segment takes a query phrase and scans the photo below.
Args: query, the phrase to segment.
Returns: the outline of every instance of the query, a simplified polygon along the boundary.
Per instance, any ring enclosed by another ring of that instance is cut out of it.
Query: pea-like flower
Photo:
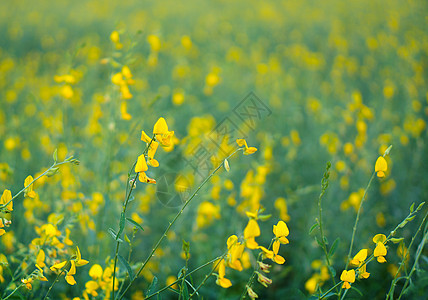
[[[257,150],[257,148],[253,147],[248,147],[247,143],[245,139],[237,139],[236,141],[239,147],[244,147],[244,155],[249,155],[255,153]]]
[[[383,156],[379,156],[375,164],[375,172],[377,172],[377,176],[381,178],[385,177],[385,173],[387,170],[387,163],[384,157]]]
[[[354,283],[355,281],[355,269],[354,271],[353,269],[348,271],[344,270],[343,271],[339,279],[343,281],[342,289],[343,288],[349,289],[351,287],[350,283]]]
[[[378,234],[373,237],[373,241],[376,245],[376,247],[374,251],[374,257],[376,257],[378,262],[381,263],[385,263],[386,261],[385,257],[387,253],[387,250],[384,244],[386,241],[386,236],[382,234]]]

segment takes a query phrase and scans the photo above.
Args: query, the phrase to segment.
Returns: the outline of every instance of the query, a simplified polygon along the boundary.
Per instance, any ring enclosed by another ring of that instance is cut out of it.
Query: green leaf
[[[410,212],[411,214],[414,210],[414,206],[415,204],[414,201],[410,207]]]
[[[320,247],[323,247],[323,243],[320,241],[318,237],[315,237],[316,241]]]
[[[333,277],[337,276],[336,275],[336,270],[331,266],[327,267],[329,268],[329,270]]]
[[[111,228],[109,228],[108,231],[111,235],[115,241],[122,242],[123,242],[123,240],[119,238],[118,237],[116,232]]]
[[[272,215],[270,214],[266,215],[259,215],[259,219],[262,221],[266,221],[270,218],[271,218]]]
[[[122,212],[120,218],[119,229],[119,233],[118,231],[117,237],[119,237],[122,233],[124,229],[125,225],[125,214],[126,213]]]
[[[188,281],[186,280],[184,280],[182,284],[181,292],[180,296],[184,298],[182,299],[189,299],[189,294],[186,282]]]
[[[362,298],[363,296],[363,294],[359,289],[352,285],[351,288],[352,289],[356,291]]]
[[[320,224],[316,223],[314,224],[313,224],[309,230],[309,234],[311,234],[315,229],[319,227],[319,225]]]
[[[422,208],[425,203],[426,202],[422,202],[418,207],[416,210],[417,211],[419,211],[421,208],[422,210]]]
[[[118,257],[121,262],[125,267],[127,270],[129,277],[129,278],[133,278],[133,272],[131,267],[125,258],[123,257],[119,254],[118,253]]]
[[[330,244],[329,243],[328,240],[326,236],[323,236],[323,240],[326,245]]]
[[[57,149],[56,148],[53,154],[53,158],[55,164],[56,163],[58,159]]]
[[[155,276],[154,276],[152,281],[146,293],[146,295],[150,295],[155,292],[156,287],[158,282],[158,278]]]
[[[390,238],[390,242],[391,241],[395,244],[399,243],[403,240],[405,239],[403,238]]]
[[[340,238],[336,238],[333,243],[329,251],[328,257],[329,256],[330,258],[333,254],[334,255],[335,252],[340,241]]]
[[[127,217],[126,216],[126,220],[130,223],[143,231],[144,231],[143,227],[138,223],[131,218]]]
[[[406,221],[408,221],[408,222],[413,220],[416,216],[415,214],[414,216],[407,218],[406,217]]]

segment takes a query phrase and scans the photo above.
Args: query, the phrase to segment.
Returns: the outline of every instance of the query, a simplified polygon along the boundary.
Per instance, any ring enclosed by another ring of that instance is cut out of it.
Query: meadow
[[[0,3],[0,299],[379,299],[425,299],[428,286],[428,205],[428,158],[427,135],[428,107],[428,5],[423,1],[340,1],[336,0],[318,1],[205,1],[19,0]]]

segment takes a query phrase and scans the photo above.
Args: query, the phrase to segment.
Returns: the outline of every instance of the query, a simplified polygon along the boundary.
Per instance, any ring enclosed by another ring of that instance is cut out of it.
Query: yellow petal
[[[160,117],[156,123],[155,123],[153,131],[153,134],[167,134],[168,132],[168,127],[166,122],[164,118],[162,116],[161,119]]]
[[[227,248],[229,249],[238,241],[238,237],[235,235],[230,236],[227,240]]]
[[[102,267],[98,264],[94,264],[90,269],[89,271],[89,275],[95,280],[102,277],[103,271]]]
[[[76,262],[76,266],[81,266],[85,265],[89,263],[89,261],[82,259]]]
[[[150,143],[151,139],[144,131],[142,131],[141,136],[141,140],[147,143]]]
[[[218,278],[216,282],[219,285],[224,288],[230,288],[228,287],[232,286],[232,284],[230,280],[226,278]]]
[[[73,285],[77,284],[76,283],[76,282],[73,276],[69,275],[65,276],[65,278],[68,284]]]
[[[258,243],[256,242],[254,237],[247,239],[246,242],[246,247],[250,249],[257,249],[258,247]]]
[[[273,252],[275,255],[278,254],[280,246],[280,242],[277,240],[275,241],[274,242],[272,247],[273,251]]]
[[[52,266],[49,268],[53,271],[62,269],[66,264],[68,262],[66,261],[59,263]]]
[[[359,263],[364,261],[367,257],[368,251],[367,249],[363,249],[361,250],[354,256],[353,260],[357,260],[358,261],[357,265],[359,265]]]
[[[148,170],[148,168],[144,154],[143,154],[138,157],[137,162],[135,166],[135,171],[136,173],[140,172],[144,172]]]
[[[377,244],[379,242],[384,243],[386,240],[386,236],[383,234],[378,234],[373,237],[373,242]]]
[[[247,239],[254,237],[260,236],[260,229],[258,223],[254,219],[250,219],[245,229],[244,230],[244,238]]]
[[[276,224],[278,225],[274,225],[273,233],[274,233],[277,238],[284,236],[285,237],[289,235],[289,230],[285,222],[284,221],[280,221]]]
[[[377,256],[377,261],[380,263],[385,263],[386,261],[385,257],[381,256],[379,256],[378,258]]]
[[[41,249],[38,254],[36,260],[36,264],[40,266],[42,269],[45,265],[44,261],[45,259],[45,252]]]
[[[384,157],[383,156],[379,156],[375,164],[375,171],[377,172],[381,171],[385,172],[387,169],[387,163]]]
[[[385,246],[382,242],[378,242],[374,251],[374,256],[376,257],[381,256],[385,256],[387,254],[387,250]]]
[[[236,141],[239,147],[241,147],[245,146],[245,148],[248,148],[247,143],[245,139],[237,139]]]
[[[277,264],[284,264],[285,260],[282,256],[279,255],[275,255],[273,259]]]
[[[257,150],[257,148],[253,147],[249,147],[245,149],[244,154],[245,155],[249,155],[255,153]]]
[[[76,273],[76,263],[73,259],[71,262],[71,266],[69,272],[68,270],[68,275],[75,275]]]

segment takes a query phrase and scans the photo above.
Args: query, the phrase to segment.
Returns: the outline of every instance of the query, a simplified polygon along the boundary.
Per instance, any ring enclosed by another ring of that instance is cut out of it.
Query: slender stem
[[[420,256],[422,253],[422,251],[426,242],[427,242],[428,236],[428,232],[426,227],[424,230],[425,232],[423,237],[422,240],[419,245],[416,253],[416,257],[414,263],[410,272],[406,279],[406,280],[402,289],[399,296],[398,300],[400,300],[402,296],[405,292],[408,284],[409,284],[410,279],[416,269],[416,265],[418,264]],[[423,221],[424,223],[426,219],[428,214],[428,213],[427,213],[424,218]],[[416,234],[418,234],[419,231],[422,225],[421,223],[421,225]]]
[[[370,187],[376,172],[374,171],[371,177],[365,190],[358,209],[356,218],[353,229],[350,246],[348,253],[345,269],[346,270],[348,270],[349,261],[351,260],[351,256],[353,248],[353,245],[357,227],[359,220],[361,209],[364,202],[366,198],[368,190]]]
[[[48,296],[54,285],[55,285],[59,278],[62,274],[66,268],[67,266],[68,268],[69,262],[68,260],[67,262],[61,270],[61,271],[56,277],[52,284],[49,288],[44,298],[42,299],[45,300],[46,300]]]
[[[166,290],[170,287],[182,280],[182,278],[186,278],[190,276],[192,274],[207,266],[216,261],[222,258],[224,256],[220,256],[208,262],[207,262],[200,266],[188,273],[183,277],[178,278],[177,280],[165,287],[154,293],[149,295],[150,296],[145,297],[145,299],[148,299],[157,295]]]
[[[209,273],[206,274],[203,280],[193,292],[189,295],[189,299],[191,299],[205,283],[207,280],[213,273],[220,263],[226,256],[228,252],[225,252],[215,264],[212,268]]]
[[[176,221],[181,215],[186,207],[197,194],[199,191],[211,178],[224,164],[222,163],[208,175],[195,191],[186,202],[185,202],[180,210],[169,224],[165,231],[155,245],[146,260],[142,264],[138,271],[119,298],[119,300],[123,298],[126,293],[142,271],[147,264],[154,255],[155,252],[163,240],[167,235],[167,234]],[[242,150],[242,148],[238,148],[225,159],[225,160],[229,158],[234,155],[237,151]]]
[[[115,291],[114,289],[115,285],[116,273],[116,269],[120,244],[119,240],[120,230],[120,226],[119,224],[119,229],[116,238],[117,241],[116,246],[114,262],[113,274],[112,287],[112,299],[114,300],[115,298]],[[132,180],[132,183],[130,187],[129,186],[129,191],[125,199],[125,200],[122,211],[121,218],[122,220],[122,215],[125,216],[127,207],[128,206],[130,197],[136,185],[136,181],[139,175],[138,171]],[[146,154],[152,143],[155,139],[155,135],[154,134],[151,140],[148,144],[142,154]],[[127,180],[127,188],[129,184],[129,180]],[[134,166],[137,165],[135,161]]]
[[[16,287],[7,297],[1,299],[5,300],[12,296],[18,289],[24,285],[22,282],[21,284]]]
[[[327,264],[328,268],[328,270],[333,281],[334,286],[336,283],[333,272],[331,270],[331,264],[327,249],[327,246],[324,239],[325,238],[322,219],[322,199],[328,187],[328,183],[329,171],[331,164],[332,163],[328,162],[326,167],[326,171],[324,174],[321,184],[322,189],[318,200],[319,220],[319,224],[321,239],[322,249],[323,249]]]
[[[26,186],[22,189],[10,199],[7,203],[2,205],[0,208],[2,208],[6,207],[17,197],[23,192],[36,181],[45,175],[52,169],[60,165],[64,164],[69,163],[72,158],[73,157],[69,157],[69,158],[59,163],[55,163],[45,171],[34,179]]]
[[[319,299],[322,299],[328,295],[331,291],[339,286],[342,282],[343,281],[339,281],[337,284],[332,287],[322,295]]]

